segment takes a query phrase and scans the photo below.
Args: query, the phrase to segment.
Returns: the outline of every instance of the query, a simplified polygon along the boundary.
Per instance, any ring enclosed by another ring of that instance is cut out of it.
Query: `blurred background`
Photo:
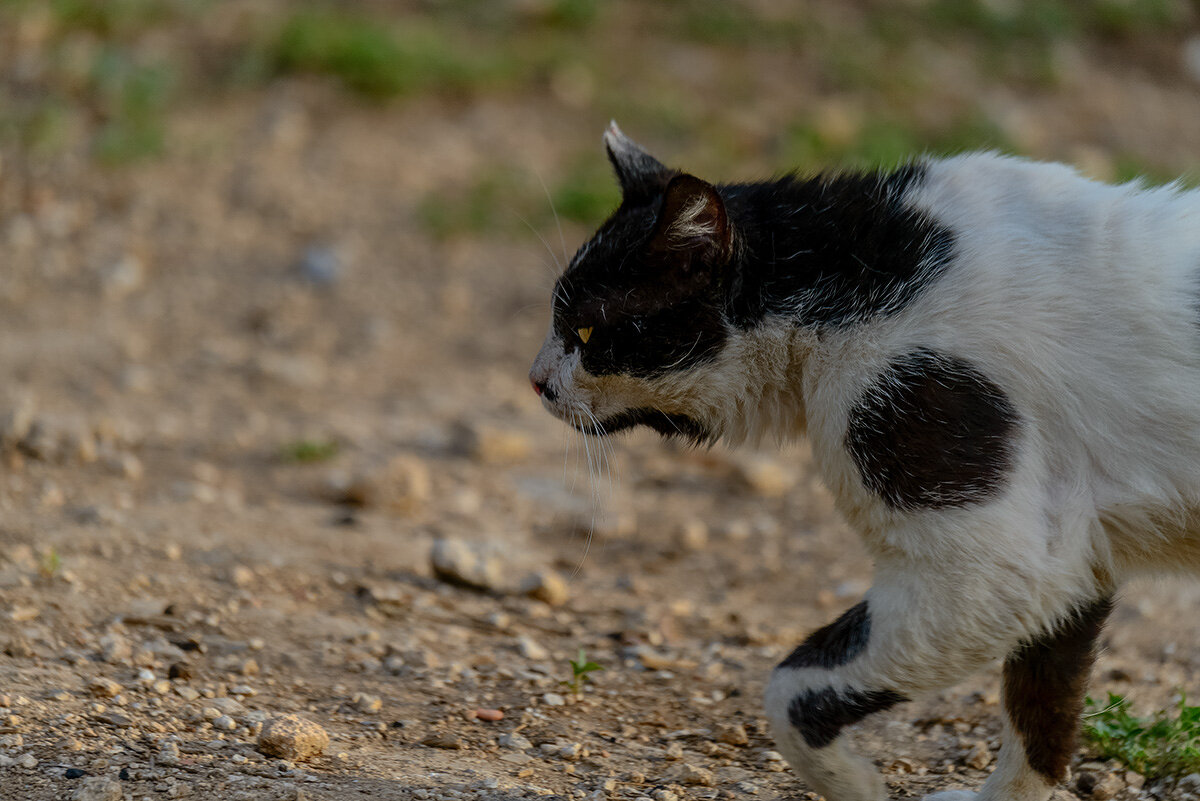
[[[178,780],[206,793],[263,761],[253,738],[266,713],[303,710],[331,732],[333,757],[311,769],[316,794],[367,781],[385,798],[474,776],[581,798],[611,776],[643,795],[663,752],[683,742],[687,763],[713,773],[679,798],[788,787],[756,708],[764,672],[804,634],[854,602],[869,584],[870,566],[811,475],[803,446],[770,453],[682,450],[640,433],[610,444],[578,441],[539,407],[525,376],[549,320],[549,291],[562,264],[619,200],[599,138],[611,117],[662,160],[715,181],[753,180],[786,171],[886,167],[918,154],[984,148],[1071,163],[1099,180],[1200,181],[1200,5],[1186,0],[663,0],[342,0],[0,0],[0,687],[29,702],[0,732],[0,757],[33,759],[17,798],[60,797],[67,764],[152,787]],[[1161,707],[1178,687],[1196,686],[1195,588],[1171,585],[1133,591],[1118,614],[1099,673],[1102,686]],[[911,789],[980,781],[995,749],[995,675],[984,676],[941,706],[913,707],[872,731],[889,748],[920,741],[907,762],[886,763],[889,779]],[[245,687],[228,733],[216,733],[184,690],[154,690],[165,679],[218,698]],[[145,769],[145,748],[197,745],[209,778]],[[596,694],[559,706],[552,700],[580,647],[606,669],[592,676]],[[117,719],[98,720],[87,682],[98,673],[125,687]],[[604,729],[590,764],[556,756],[587,732]],[[491,728],[463,714],[481,706],[503,708],[507,721]],[[519,723],[531,753],[498,738]],[[252,797],[299,797],[265,780]]]

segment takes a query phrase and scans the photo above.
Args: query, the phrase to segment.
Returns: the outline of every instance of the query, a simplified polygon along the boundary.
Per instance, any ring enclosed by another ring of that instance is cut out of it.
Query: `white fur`
[[[884,793],[868,764],[847,752],[843,738],[823,749],[809,749],[787,721],[787,703],[807,688],[892,688],[910,695],[947,686],[1052,626],[1082,600],[1094,599],[1136,572],[1168,569],[1200,571],[1200,192],[1105,185],[1085,179],[1069,168],[979,153],[929,163],[924,182],[906,201],[955,233],[954,261],[899,314],[817,337],[780,320],[734,336],[715,364],[649,381],[589,376],[550,339],[534,369],[561,377],[565,392],[551,410],[565,417],[585,409],[597,417],[648,403],[699,418],[729,441],[809,435],[817,466],[846,518],[861,534],[876,562],[876,583],[868,594],[873,625],[867,650],[840,668],[777,669],[767,692],[767,706],[781,751],[800,775],[832,801],[875,801]],[[890,360],[918,347],[944,352],[973,364],[1005,391],[1021,415],[1014,467],[999,495],[983,503],[942,510],[903,511],[889,507],[863,485],[844,443],[850,407]],[[1043,801],[1052,789],[1027,765],[1021,744],[1009,733],[997,767],[979,801]],[[945,801],[969,795],[938,794]]]

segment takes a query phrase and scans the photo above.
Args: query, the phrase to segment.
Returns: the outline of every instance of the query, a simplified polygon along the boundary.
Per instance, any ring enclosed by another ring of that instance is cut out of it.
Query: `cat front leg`
[[[1065,617],[1043,614],[1044,605],[1071,607],[1069,603],[1046,599],[1013,581],[1013,575],[997,569],[981,570],[978,566],[893,564],[877,563],[876,582],[863,601],[804,641],[774,669],[764,700],[778,748],[801,779],[831,801],[880,801],[886,797],[884,785],[871,764],[848,749],[845,728],[920,694],[950,686],[991,661],[1012,653],[1010,673],[1017,684],[1043,686],[1042,673],[1053,665],[1054,647],[1023,649],[1018,646],[1034,641],[1027,627],[1039,625],[1033,621]],[[1002,754],[1000,766],[1009,778],[997,780],[997,797],[1010,801],[1041,801],[1048,793],[1046,781],[1026,781],[1030,773],[1017,758],[1025,752],[1018,746]],[[1074,742],[1061,726],[1032,746],[1072,749]],[[1065,681],[1036,692],[1034,699],[1058,698]],[[1014,727],[1028,737],[1029,722],[1013,707]]]
[[[774,671],[766,693],[766,710],[780,751],[801,779],[831,801],[880,801],[887,797],[883,782],[869,762],[850,751],[843,729],[921,693],[949,686],[991,660],[1007,654],[1004,667],[1005,738],[996,769],[976,801],[1044,801],[1063,778],[1075,747],[1079,715],[1097,638],[1112,604],[1107,598],[1083,603],[1060,602],[1063,612],[1043,615],[1032,595],[1016,597],[984,579],[974,582],[961,571],[945,570],[941,581],[926,574],[928,581],[890,580],[886,572],[867,595],[867,599],[806,639]],[[956,790],[930,796],[928,801],[966,801],[977,794]],[[1039,619],[1056,621],[1047,628],[1029,633],[1014,621]]]
[[[849,610],[836,621],[812,634],[776,668],[766,691],[765,704],[777,747],[794,770],[808,785],[831,801],[880,801],[887,797],[883,781],[869,761],[853,753],[842,736],[842,728],[907,699],[893,690],[867,687],[864,683],[850,681],[846,668],[861,657],[870,641],[871,609],[867,600]]]

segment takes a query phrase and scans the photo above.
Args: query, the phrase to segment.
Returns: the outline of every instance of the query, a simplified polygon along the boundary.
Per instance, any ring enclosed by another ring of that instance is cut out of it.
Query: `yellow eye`
[[[577,333],[582,343],[586,344],[591,336],[594,327],[577,328]]]

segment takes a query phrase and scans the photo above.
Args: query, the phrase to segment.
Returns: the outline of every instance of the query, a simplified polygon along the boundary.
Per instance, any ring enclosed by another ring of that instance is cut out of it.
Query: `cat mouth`
[[[583,433],[593,436],[606,436],[638,426],[648,427],[666,438],[682,438],[694,444],[708,444],[716,440],[713,432],[701,422],[687,415],[675,413],[669,413],[650,408],[636,408],[623,411],[599,421],[591,420],[574,420],[575,427]]]

